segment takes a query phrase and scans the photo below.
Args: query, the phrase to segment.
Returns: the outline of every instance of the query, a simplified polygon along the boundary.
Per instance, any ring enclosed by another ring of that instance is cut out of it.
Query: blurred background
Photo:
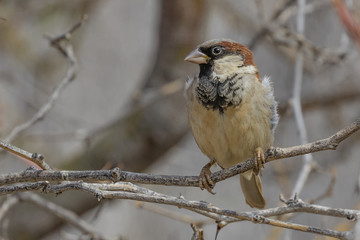
[[[291,104],[294,82],[294,59],[299,48],[304,52],[304,75],[301,94],[303,110],[309,142],[327,137],[360,117],[360,72],[359,39],[349,25],[343,25],[341,7],[350,8],[352,20],[359,23],[360,15],[360,1],[307,0],[304,37],[296,33],[297,2],[292,0],[207,0],[122,0],[84,1],[59,0],[39,1],[2,0],[0,4],[0,96],[0,138],[5,139],[15,127],[29,120],[47,101],[53,90],[67,72],[66,60],[43,38],[44,34],[59,34],[77,22],[84,13],[88,15],[87,23],[73,34],[72,42],[79,64],[77,78],[65,88],[55,105],[45,117],[16,137],[11,143],[26,150],[44,154],[47,162],[57,169],[107,169],[117,166],[128,171],[180,175],[197,175],[208,160],[197,147],[188,128],[183,90],[183,85],[187,77],[197,74],[198,66],[184,62],[184,57],[200,43],[213,38],[229,38],[251,47],[261,76],[268,75],[272,78],[281,118],[276,133],[275,146],[284,147],[301,144]],[[122,200],[102,200],[100,204],[92,195],[73,191],[56,196],[40,195],[81,215],[110,239],[191,239],[192,231],[189,224],[158,213],[157,207],[187,215],[196,220],[203,217],[174,207],[145,204],[145,209],[137,207],[134,202]],[[340,208],[359,209],[359,196],[360,134],[355,134],[340,145],[337,150],[313,154],[316,163],[299,198],[305,200],[316,200],[317,204]],[[11,209],[1,224],[0,235],[3,239],[80,239],[81,234],[53,215],[29,203],[21,202]],[[156,191],[193,200],[204,200],[222,208],[243,211],[251,210],[245,203],[237,176],[216,184],[214,195],[196,188],[145,186]],[[302,165],[301,157],[294,159],[284,159],[267,164],[262,177],[267,208],[280,206],[279,194],[290,197]],[[228,225],[220,231],[218,239],[305,239],[327,239],[313,234],[296,232],[248,222],[239,222]],[[353,226],[349,221],[306,214],[299,214],[289,220],[298,223],[333,229],[351,230]],[[0,174],[21,171],[28,167],[27,163],[5,152],[0,152]],[[203,226],[206,239],[215,239],[216,224],[211,222]]]

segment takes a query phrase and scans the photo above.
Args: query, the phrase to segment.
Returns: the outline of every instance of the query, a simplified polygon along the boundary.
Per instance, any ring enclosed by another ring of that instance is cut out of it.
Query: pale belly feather
[[[198,101],[194,101],[189,107],[189,122],[195,139],[201,151],[211,159],[215,160],[221,167],[225,168],[229,167],[253,157],[254,151],[257,147],[261,147],[265,150],[271,146],[273,139],[270,128],[270,122],[271,112],[269,106],[262,101],[265,99],[252,99],[250,103],[244,102],[238,106],[234,107],[230,107],[222,113],[218,111],[204,108]],[[250,109],[246,106],[258,106]]]

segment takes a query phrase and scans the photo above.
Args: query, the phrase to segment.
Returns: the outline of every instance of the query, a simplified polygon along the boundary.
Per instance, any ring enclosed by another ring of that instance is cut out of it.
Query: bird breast
[[[203,87],[200,79],[195,79],[192,83],[188,90],[188,112],[190,126],[195,139],[201,151],[211,159],[215,160],[221,167],[226,168],[241,162],[253,156],[254,151],[258,146],[266,149],[271,146],[273,139],[270,123],[272,116],[271,107],[274,103],[267,97],[266,90],[259,81],[255,81],[255,76],[249,75],[238,75],[241,79],[240,84],[232,84],[230,78],[222,83],[227,85],[218,85],[218,97],[220,96],[222,86],[224,90],[224,98],[226,99],[229,93],[229,89],[232,89],[230,103],[234,103],[233,99],[241,99],[237,101],[242,103],[229,105],[225,108],[209,108],[200,97],[198,97],[198,88],[203,88],[211,91],[213,86]]]
[[[223,79],[216,76],[212,78],[209,78],[205,76],[200,78],[197,86],[195,90],[197,99],[200,101],[205,108],[210,109],[218,110],[222,112],[230,106],[234,106],[238,105],[242,101],[241,96],[241,92],[243,89],[243,84],[242,77],[235,73]]]

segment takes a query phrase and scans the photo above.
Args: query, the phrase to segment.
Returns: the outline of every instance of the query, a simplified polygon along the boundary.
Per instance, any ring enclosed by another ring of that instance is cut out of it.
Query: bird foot
[[[199,186],[201,190],[205,189],[212,194],[215,194],[212,190],[215,185],[215,183],[211,178],[211,172],[210,170],[211,166],[216,162],[212,161],[208,163],[202,168],[199,178]]]
[[[254,170],[256,174],[260,174],[261,177],[262,175],[262,170],[265,166],[265,158],[263,149],[260,147],[259,147],[255,149],[254,155],[255,165]]]

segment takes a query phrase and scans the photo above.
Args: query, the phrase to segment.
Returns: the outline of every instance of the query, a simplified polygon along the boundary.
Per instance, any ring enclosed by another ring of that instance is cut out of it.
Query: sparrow
[[[272,146],[274,139],[274,132],[279,120],[277,109],[270,78],[266,76],[261,79],[253,58],[252,52],[245,46],[232,40],[224,39],[216,39],[202,43],[183,60],[200,65],[200,75],[188,79],[185,86],[185,96],[187,105],[189,125],[195,140],[199,148],[211,161],[201,169],[199,185],[201,189],[207,189],[211,194],[215,184],[211,179],[211,166],[216,163],[222,168],[227,168],[254,157],[256,164],[255,168],[240,174],[240,183],[246,202],[249,206],[261,209],[265,207],[266,202],[263,196],[262,183],[259,175],[265,163],[264,152]]]

